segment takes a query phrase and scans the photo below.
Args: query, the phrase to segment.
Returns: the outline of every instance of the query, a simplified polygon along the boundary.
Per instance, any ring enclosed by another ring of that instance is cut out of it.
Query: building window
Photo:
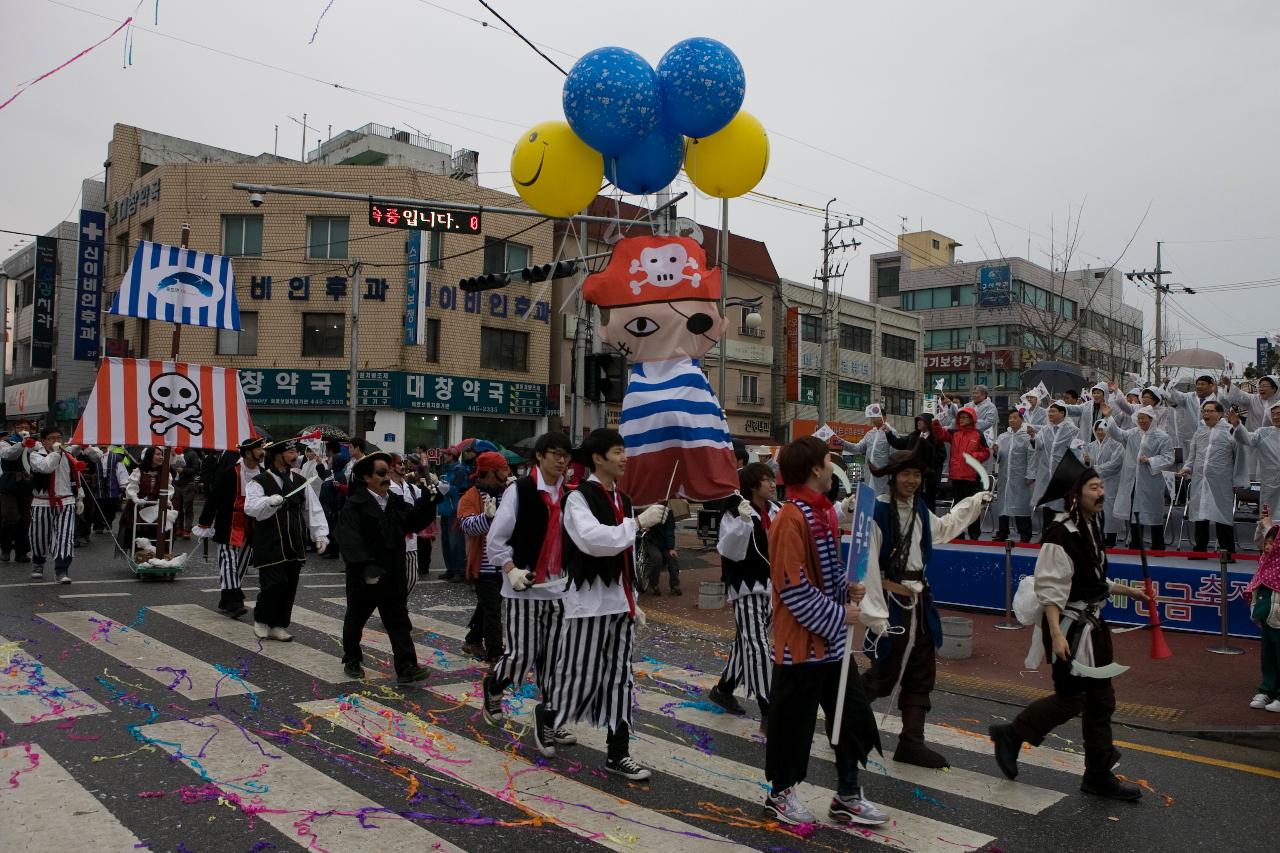
[[[261,215],[225,215],[223,219],[223,255],[237,257],[257,257],[262,255],[262,237],[263,219]]]
[[[142,223],[140,227],[140,240],[149,241],[153,241],[154,229],[154,219],[150,219]]]
[[[341,313],[302,313],[302,357],[340,357],[344,354],[345,332],[345,315]]]
[[[240,311],[240,318],[241,329],[239,332],[223,329],[218,329],[217,350],[217,355],[256,355],[258,335],[258,311]]]
[[[932,247],[935,251],[940,249],[940,241],[936,239],[932,239]]]
[[[870,386],[866,384],[843,380],[839,380],[837,388],[838,408],[852,410],[863,410],[870,404]]]
[[[122,233],[118,234],[116,241],[117,267],[117,273],[121,275],[127,272],[129,264],[131,260],[129,248],[129,234],[127,229]]]
[[[946,287],[928,288],[903,292],[900,305],[903,310],[919,311],[931,309],[970,306],[974,304],[974,289],[972,285],[955,285]]]
[[[425,361],[429,363],[435,363],[439,361],[440,320],[436,318],[425,318],[423,332],[423,341]]]
[[[484,248],[484,263],[483,274],[488,274],[519,270],[529,266],[530,252],[529,246],[492,238],[486,238]]]
[[[809,405],[816,405],[819,393],[819,378],[814,376],[802,375],[800,378],[800,402]]]
[[[428,232],[428,263],[430,267],[440,269],[444,267],[443,260],[443,233],[436,231]]]
[[[887,414],[910,417],[914,414],[915,402],[915,393],[909,390],[883,386],[882,390],[884,401],[884,408]]]
[[[528,333],[503,329],[481,327],[481,368],[519,372],[527,372]]]
[[[916,361],[916,342],[912,339],[886,333],[882,333],[882,355],[886,358],[905,361]]]
[[[34,299],[34,273],[21,279],[16,295],[16,301],[15,310],[19,310],[24,307],[33,303]]]
[[[891,297],[899,295],[899,288],[900,266],[894,265],[892,266],[878,266],[877,271],[877,298]]]
[[[308,257],[312,259],[346,259],[348,255],[349,221],[347,217],[308,217],[309,244]]]
[[[805,342],[816,343],[820,343],[821,331],[821,317],[815,314],[805,314],[800,316],[801,324],[801,340]]]
[[[746,403],[758,403],[760,400],[758,390],[758,385],[759,377],[754,374],[741,374],[741,393],[739,401]]]
[[[839,348],[866,353],[871,353],[872,330],[867,328],[845,323],[839,323]]]

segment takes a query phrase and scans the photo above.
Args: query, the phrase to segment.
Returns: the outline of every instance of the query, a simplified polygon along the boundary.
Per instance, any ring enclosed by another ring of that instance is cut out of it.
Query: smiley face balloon
[[[604,168],[602,155],[584,143],[565,121],[554,120],[538,124],[520,137],[513,150],[510,170],[514,185],[521,198],[534,209],[548,216],[562,218],[577,214],[591,202],[601,188]]]

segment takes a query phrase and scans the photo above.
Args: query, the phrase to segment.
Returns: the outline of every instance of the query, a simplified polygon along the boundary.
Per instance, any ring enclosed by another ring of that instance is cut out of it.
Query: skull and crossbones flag
[[[168,361],[108,357],[101,365],[91,396],[73,436],[73,444],[149,445],[203,449],[232,449],[255,434],[236,369]]]

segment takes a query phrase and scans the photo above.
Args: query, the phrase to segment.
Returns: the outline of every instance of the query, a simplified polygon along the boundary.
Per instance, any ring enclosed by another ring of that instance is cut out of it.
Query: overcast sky
[[[844,293],[866,298],[868,255],[891,247],[903,221],[945,233],[963,244],[961,260],[1018,254],[1047,265],[1053,233],[1061,253],[1067,221],[1080,217],[1080,239],[1072,267],[1115,263],[1138,228],[1120,269],[1154,268],[1156,240],[1165,240],[1164,266],[1198,295],[1174,295],[1172,324],[1184,344],[1217,349],[1239,364],[1252,360],[1254,337],[1280,328],[1275,305],[1280,244],[1277,79],[1280,4],[1265,1],[1212,3],[1094,0],[1071,2],[724,2],[644,3],[492,0],[492,6],[565,68],[590,48],[613,44],[635,49],[655,64],[670,44],[695,34],[719,38],[739,54],[747,74],[746,104],[771,133],[772,163],[757,191],[820,208],[834,196],[836,211],[866,217],[861,249],[849,254]],[[510,191],[510,146],[525,127],[561,116],[561,73],[510,34],[479,3],[456,0],[335,0],[309,44],[327,0],[178,2],[149,0],[1,0],[0,99],[104,37],[136,9],[131,66],[124,67],[124,33],[34,86],[0,111],[0,228],[41,233],[75,211],[80,179],[100,175],[114,121],[250,153],[271,151],[278,123],[281,154],[298,157],[303,112],[321,135],[373,122],[420,130],[456,147],[479,150],[482,184]],[[820,259],[821,214],[744,197],[729,204],[732,230],[766,242],[783,277],[809,282]],[[706,198],[682,203],[681,213],[717,225],[718,204]],[[1151,293],[1129,288],[1126,300],[1145,308],[1147,336],[1153,332]],[[24,239],[0,233],[2,254]],[[1260,286],[1212,290],[1239,282],[1265,282]]]

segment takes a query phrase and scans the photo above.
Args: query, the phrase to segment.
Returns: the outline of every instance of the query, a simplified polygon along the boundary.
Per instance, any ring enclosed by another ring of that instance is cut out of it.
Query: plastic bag
[[[1012,601],[1012,612],[1021,624],[1031,626],[1039,624],[1044,609],[1034,591],[1034,575],[1025,575],[1019,582]]]

